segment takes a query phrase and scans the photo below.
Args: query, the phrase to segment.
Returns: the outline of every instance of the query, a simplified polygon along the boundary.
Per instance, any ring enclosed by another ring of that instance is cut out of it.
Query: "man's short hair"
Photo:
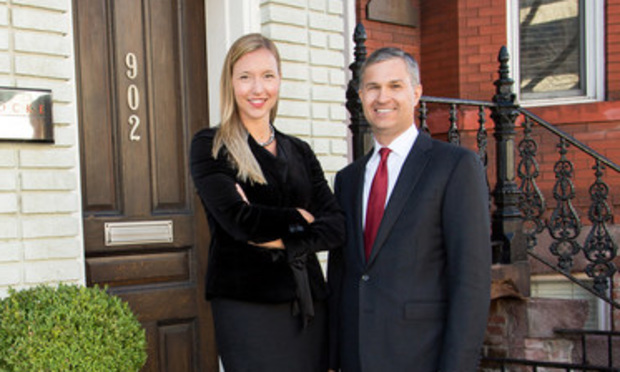
[[[396,58],[402,59],[405,63],[410,76],[411,82],[414,87],[420,84],[420,76],[418,63],[413,56],[398,48],[392,47],[384,47],[375,51],[365,60],[360,69],[360,82],[363,81],[363,77],[365,72],[368,67],[380,62]]]

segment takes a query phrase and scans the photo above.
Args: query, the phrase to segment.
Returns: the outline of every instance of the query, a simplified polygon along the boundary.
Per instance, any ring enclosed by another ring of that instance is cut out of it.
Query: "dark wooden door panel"
[[[191,352],[194,346],[191,341],[194,339],[195,327],[194,322],[187,322],[178,324],[162,325],[159,327],[160,343],[160,354],[165,355],[165,358],[162,358],[162,362],[166,363],[165,369],[169,371],[178,370],[190,370],[194,362],[194,353]]]
[[[188,169],[189,144],[192,134],[207,124],[207,110],[204,0],[74,0],[79,96],[85,250],[88,285],[105,285],[128,302],[146,329],[149,357],[143,371],[214,371],[218,370],[209,309],[204,299],[204,273],[206,264],[208,233],[206,222],[191,184]]]
[[[194,210],[192,206],[192,210],[186,214],[178,213],[177,214],[169,213],[165,215],[152,213],[147,222],[154,222],[169,223],[172,227],[172,234],[173,240],[170,242],[161,242],[150,244],[134,244],[130,247],[123,245],[107,244],[109,239],[106,235],[106,224],[116,224],[139,223],[145,221],[145,216],[134,216],[130,217],[104,214],[100,216],[86,216],[83,221],[84,231],[84,235],[88,237],[89,243],[85,248],[88,255],[97,255],[129,250],[136,251],[150,251],[154,249],[169,250],[175,248],[181,248],[194,245],[196,230],[193,212],[203,213],[200,209]],[[207,226],[198,226],[198,230],[204,230]]]
[[[123,200],[123,216],[148,217],[150,213],[151,200],[149,159],[150,121],[148,114],[148,105],[158,105],[147,96],[147,84],[146,67],[150,62],[146,51],[150,38],[144,27],[144,19],[148,14],[148,1],[135,0],[110,1],[113,18],[110,26],[113,37],[114,49],[113,57],[115,68],[112,77],[116,83],[114,93],[117,102],[116,123],[118,135],[116,142],[119,146],[120,160],[116,165],[122,174],[121,185]]]
[[[128,256],[113,256],[93,257],[88,260],[87,269],[89,278],[93,283],[106,284],[112,286],[117,286],[139,284],[144,285],[165,282],[185,282],[190,280],[190,265],[195,263],[190,262],[190,254],[189,250],[182,250],[173,252],[161,252],[146,254],[136,254]]]
[[[183,129],[187,127],[187,123],[180,122],[178,118],[188,119],[178,114],[183,110],[182,103],[188,101],[188,97],[183,96],[187,91],[183,77],[184,73],[183,68],[186,64],[183,53],[179,53],[178,47],[183,44],[182,37],[179,33],[178,19],[173,16],[178,5],[177,1],[163,0],[152,0],[149,26],[151,38],[149,77],[149,94],[157,104],[151,106],[152,149],[156,149],[161,147],[179,150],[175,152],[152,151],[153,187],[153,207],[156,212],[165,212],[171,210],[182,209],[187,207],[188,188],[185,161],[186,154],[180,150],[184,148],[182,144],[186,136]]]
[[[87,6],[80,6],[76,8],[76,20],[89,20],[87,31],[76,34],[76,43],[80,48],[80,62],[77,66],[80,76],[88,75],[88,84],[82,87],[80,93],[81,121],[82,125],[89,125],[88,130],[81,131],[81,145],[83,208],[85,213],[95,213],[99,211],[118,212],[120,199],[117,193],[118,174],[115,165],[119,163],[117,158],[113,140],[116,128],[113,124],[114,103],[109,93],[112,89],[110,75],[112,69],[109,46],[110,42],[107,25],[108,8],[105,1],[89,1]],[[89,151],[94,145],[98,151]]]
[[[198,325],[192,320],[186,322],[167,324],[159,324],[156,322],[143,322],[150,339],[157,341],[149,344],[149,355],[158,355],[158,358],[149,358],[142,371],[145,372],[168,371],[172,372],[177,371],[185,371],[192,370],[197,363],[196,356],[200,351],[196,349],[196,343],[192,343],[192,340],[196,339],[198,332]]]

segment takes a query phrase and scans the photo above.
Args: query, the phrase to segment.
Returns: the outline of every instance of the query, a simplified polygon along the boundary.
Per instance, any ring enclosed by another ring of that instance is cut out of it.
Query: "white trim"
[[[210,126],[218,125],[220,118],[220,111],[219,83],[224,60],[229,47],[238,38],[244,34],[261,31],[260,6],[260,0],[205,0],[206,38],[208,85],[208,97]]]
[[[586,70],[585,75],[586,91],[584,96],[528,100],[519,103],[525,107],[538,106],[563,105],[602,101],[605,97],[605,33],[604,0],[587,0],[585,4],[585,27],[586,33]],[[520,73],[518,66],[519,58],[519,0],[507,0],[507,41],[510,58],[509,64],[511,75],[514,80],[514,91],[518,101],[522,101],[519,87]]]
[[[605,82],[606,78],[605,71],[605,45],[606,41],[605,34],[605,7],[604,0],[595,0],[594,3],[593,10],[589,13],[591,14],[589,26],[585,27],[592,27],[594,30],[592,37],[596,40],[590,41],[594,48],[593,52],[590,57],[592,60],[590,65],[596,66],[594,80],[596,82],[596,86],[593,90],[594,99],[600,101],[605,99]]]
[[[606,302],[601,299],[597,299],[598,324],[599,330],[612,330],[612,320],[610,316],[610,305]]]
[[[74,153],[76,165],[74,169],[76,180],[76,188],[77,198],[76,196],[77,210],[76,217],[78,221],[78,233],[76,238],[79,242],[80,254],[77,259],[81,268],[81,277],[78,284],[86,285],[86,272],[85,243],[85,237],[82,214],[83,212],[83,197],[84,189],[82,183],[81,148],[82,146],[79,127],[83,124],[79,121],[78,108],[78,95],[77,78],[76,47],[76,42],[70,42],[69,60],[72,67],[73,65],[71,81],[70,79],[73,107],[71,115],[73,124],[73,136],[75,143]],[[76,13],[73,8],[74,8],[73,2],[68,2],[68,14],[71,14],[70,19],[71,25],[68,29],[67,35],[69,40],[75,40],[75,28],[74,26]]]
[[[344,46],[345,50],[345,74],[346,80],[345,89],[345,93],[352,76],[352,73],[349,67],[355,60],[354,53],[355,44],[353,40],[353,36],[357,25],[356,14],[356,0],[344,0],[344,25],[345,29],[344,32],[345,42]],[[352,134],[350,130],[348,130],[348,125],[350,122],[350,113],[346,109],[346,115],[347,135],[346,139],[348,148],[347,155],[348,162],[353,161],[353,155]]]
[[[351,72],[349,69],[349,65],[354,62],[354,49],[355,45],[353,39],[356,25],[357,27],[356,12],[356,0],[344,0],[344,21],[345,53],[345,66],[347,78],[347,83],[351,76]]]
[[[508,0],[506,3],[506,12],[507,48],[509,52],[510,59],[509,60],[510,75],[514,81],[513,89],[518,101],[519,97],[519,91],[518,87],[520,79],[520,73],[517,62],[518,58],[518,47],[520,42],[519,33],[518,11],[519,7],[518,0]]]

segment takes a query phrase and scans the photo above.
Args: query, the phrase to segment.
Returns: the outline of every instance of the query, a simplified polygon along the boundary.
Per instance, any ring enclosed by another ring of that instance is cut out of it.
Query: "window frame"
[[[596,102],[605,100],[605,17],[604,0],[584,1],[584,23],[585,35],[585,55],[583,59],[585,63],[584,75],[586,90],[584,95],[548,98],[528,99],[523,99],[520,90],[520,57],[519,48],[520,44],[519,31],[519,0],[507,0],[507,17],[508,47],[511,57],[509,62],[510,70],[515,83],[514,90],[517,100],[521,106],[544,106]]]
[[[588,301],[590,308],[596,311],[596,315],[590,313],[588,321],[596,321],[595,330],[607,331],[611,330],[612,318],[611,319],[610,305],[573,282],[561,274],[540,274],[531,276],[531,298],[564,299],[584,300]],[[554,294],[547,285],[549,284],[564,288],[567,292],[571,292],[571,296],[558,295],[556,291]],[[586,283],[592,283],[593,280],[584,273],[575,273],[575,278]]]

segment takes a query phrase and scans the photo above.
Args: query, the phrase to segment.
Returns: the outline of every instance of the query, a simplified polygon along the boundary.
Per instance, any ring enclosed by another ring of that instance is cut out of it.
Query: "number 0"
[[[140,101],[139,91],[136,85],[132,84],[128,86],[127,93],[127,101],[129,108],[133,111],[137,111],[139,107]]]

